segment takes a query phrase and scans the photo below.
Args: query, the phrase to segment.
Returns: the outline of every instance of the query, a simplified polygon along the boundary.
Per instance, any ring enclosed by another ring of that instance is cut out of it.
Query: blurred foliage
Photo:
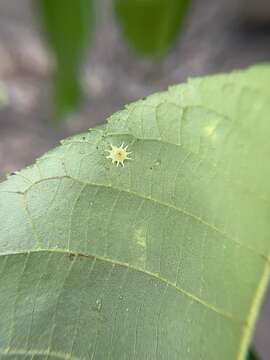
[[[5,87],[1,82],[0,84],[0,109],[8,104],[8,95]]]
[[[150,56],[157,56],[163,54],[167,51],[170,46],[175,39],[180,29],[184,17],[188,8],[189,0],[115,0],[115,11],[125,34],[133,47],[140,53]]]
[[[48,40],[49,44],[55,55],[56,61],[56,69],[54,74],[55,90],[55,116],[59,121],[63,118],[79,104],[81,97],[81,88],[79,79],[80,67],[82,63],[84,51],[87,44],[92,23],[93,17],[92,0],[39,0],[38,5],[40,10],[42,21]]]
[[[43,25],[49,44],[55,55],[56,61],[56,69],[54,74],[55,88],[55,116],[57,120],[61,120],[70,112],[78,106],[81,98],[81,88],[79,79],[80,69],[83,59],[83,54],[89,39],[90,28],[93,24],[93,0],[38,0],[38,5],[42,20]],[[114,0],[114,5],[115,11],[126,36],[130,43],[139,53],[149,56],[163,55],[175,39],[185,14],[189,0]]]

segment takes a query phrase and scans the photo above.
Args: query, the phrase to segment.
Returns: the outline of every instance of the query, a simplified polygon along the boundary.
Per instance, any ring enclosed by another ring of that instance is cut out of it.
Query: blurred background
[[[78,132],[82,132],[104,121],[111,114],[130,102],[157,91],[166,89],[168,85],[185,81],[187,77],[231,70],[262,62],[270,62],[270,0],[155,0],[161,7],[149,21],[143,11],[138,17],[132,7],[124,7],[130,0],[97,0],[92,8],[86,4],[87,0],[0,0],[0,177],[20,169],[33,162],[37,157],[58,144],[61,139]],[[270,360],[270,290],[269,290],[257,324],[253,343],[262,360]],[[65,18],[70,20],[61,23],[57,17],[57,9],[52,9],[56,3],[66,11]],[[62,40],[74,36],[70,32],[71,28],[79,29],[72,41],[77,47],[72,49]],[[172,4],[172,12],[167,14],[162,7],[164,3]],[[82,97],[79,97],[80,90],[76,76],[81,79]],[[156,27],[157,22],[162,24],[162,20],[166,24],[165,29]],[[149,42],[143,35],[144,30],[150,33]],[[75,18],[82,21],[83,26],[78,26]],[[80,53],[79,58],[74,57],[74,53]],[[143,0],[131,0],[140,4]],[[63,59],[71,60],[63,64]],[[57,61],[60,71],[56,71]]]

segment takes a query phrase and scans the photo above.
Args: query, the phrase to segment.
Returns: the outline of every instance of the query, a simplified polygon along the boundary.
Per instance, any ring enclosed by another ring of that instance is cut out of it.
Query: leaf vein
[[[66,249],[55,248],[57,249],[39,249],[28,252],[22,251],[18,252],[0,253],[0,256],[8,256],[24,254],[47,252],[50,253],[69,255],[71,254],[77,256],[81,258],[90,259],[94,259],[112,264],[114,266],[118,265],[118,266],[126,268],[130,271],[138,272],[148,276],[157,280],[165,284],[166,287],[169,287],[175,290],[182,295],[185,296],[191,300],[191,302],[195,302],[212,311],[216,313],[220,316],[230,321],[235,322],[242,325],[243,327],[247,327],[249,325],[245,321],[239,318],[236,318],[231,314],[218,308],[211,304],[205,301],[193,294],[181,288],[174,283],[156,273],[151,272],[147,270],[137,267],[121,261],[108,258],[93,254],[85,254],[72,252]],[[69,276],[71,269],[72,265],[68,271],[65,279]],[[63,284],[64,287],[65,280]],[[74,264],[74,261],[71,263]]]

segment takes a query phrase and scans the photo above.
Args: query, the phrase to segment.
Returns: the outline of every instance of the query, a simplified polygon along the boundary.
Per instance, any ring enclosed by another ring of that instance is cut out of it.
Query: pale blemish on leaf
[[[146,227],[142,226],[138,228],[136,228],[134,233],[135,249],[138,266],[139,265],[143,267],[144,267],[146,259],[146,251],[147,247],[146,238],[146,231],[147,231]]]
[[[144,248],[146,248],[146,236],[145,234],[146,230],[142,227],[141,227],[135,230],[135,238],[138,245]]]
[[[209,137],[214,136],[216,128],[216,126],[210,125],[212,126],[207,126],[204,128],[204,132],[205,136]]]
[[[217,131],[216,125],[208,125],[210,126],[206,126],[203,130],[204,136],[209,139],[212,143],[217,141],[218,135],[216,129]]]

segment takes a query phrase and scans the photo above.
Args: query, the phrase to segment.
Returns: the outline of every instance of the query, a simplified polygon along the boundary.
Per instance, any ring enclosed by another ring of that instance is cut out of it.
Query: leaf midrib
[[[64,179],[68,179],[79,183],[83,185],[99,187],[108,188],[120,192],[129,194],[134,196],[157,204],[164,207],[171,209],[187,216],[209,228],[235,244],[244,248],[250,251],[254,255],[258,256],[270,265],[270,259],[265,255],[259,252],[254,248],[243,243],[237,239],[230,236],[213,225],[191,213],[181,208],[179,208],[171,204],[149,197],[143,195],[133,191],[102,183],[87,182],[69,175],[63,175],[59,176],[51,177],[41,179],[31,184],[25,191],[21,192],[12,192],[21,195],[26,196],[29,191],[35,186],[40,183],[47,181],[59,180]]]

